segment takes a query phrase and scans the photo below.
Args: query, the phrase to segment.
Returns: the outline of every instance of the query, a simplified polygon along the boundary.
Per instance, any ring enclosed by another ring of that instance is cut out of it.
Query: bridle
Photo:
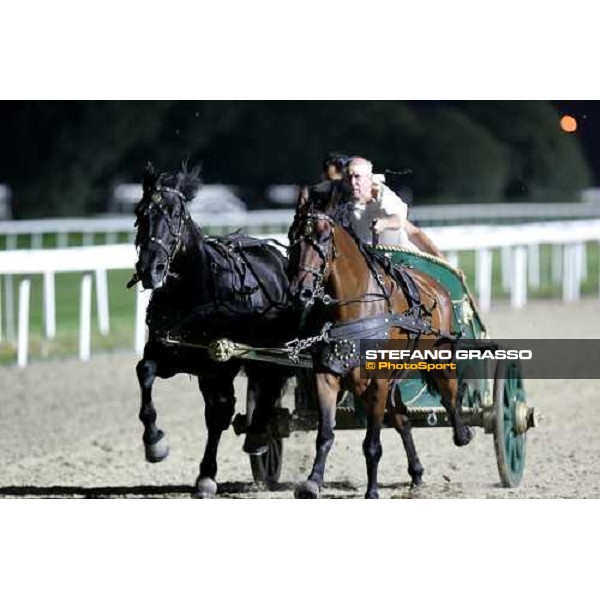
[[[365,257],[368,268],[381,290],[381,293],[366,293],[356,298],[341,300],[336,300],[324,292],[324,280],[331,263],[337,256],[337,250],[335,242],[335,231],[336,221],[331,217],[322,213],[317,213],[310,211],[299,217],[301,219],[306,219],[303,232],[290,240],[290,250],[296,245],[300,244],[303,240],[309,243],[317,252],[322,260],[322,264],[318,269],[309,265],[301,264],[298,268],[299,272],[309,273],[315,275],[315,283],[311,296],[306,303],[306,307],[310,308],[319,299],[326,305],[334,304],[340,306],[355,303],[375,302],[383,300],[387,301],[389,307],[391,307],[390,302],[391,289],[386,291],[384,278],[376,271],[370,261]],[[331,227],[331,235],[321,243],[314,239],[314,221],[326,221]]]
[[[185,225],[191,218],[185,204],[187,199],[183,193],[176,189],[165,186],[157,185],[150,191],[150,199],[147,205],[139,216],[144,215],[150,215],[153,210],[159,211],[163,216],[172,239],[168,246],[163,240],[154,236],[148,237],[147,242],[159,246],[166,256],[165,266],[162,281],[169,275],[171,265],[177,253],[182,248],[182,236]],[[180,209],[179,216],[176,228],[173,228],[170,216],[163,202],[162,193],[170,193],[177,197],[180,201]],[[136,219],[136,226],[138,222]]]
[[[332,261],[337,255],[337,250],[335,242],[335,221],[327,215],[313,212],[305,213],[304,220],[303,231],[292,239],[289,246],[290,252],[293,247],[298,245],[303,241],[308,242],[317,252],[322,261],[319,269],[310,265],[302,264],[298,267],[298,272],[311,274],[315,277],[315,281],[310,298],[305,305],[309,307],[313,305],[315,300],[319,299],[325,304],[331,304],[333,300],[324,290],[324,279]],[[325,221],[331,226],[331,232],[328,238],[321,242],[317,241],[314,236],[315,230],[315,224],[319,221]]]

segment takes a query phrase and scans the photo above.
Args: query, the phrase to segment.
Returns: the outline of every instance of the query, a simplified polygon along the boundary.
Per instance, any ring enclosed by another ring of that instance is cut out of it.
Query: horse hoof
[[[379,495],[377,490],[368,490],[365,495],[365,499],[379,499]]]
[[[319,485],[315,482],[311,480],[307,480],[307,481],[297,486],[294,493],[295,498],[300,499],[317,499],[319,495],[320,490]]]
[[[196,483],[195,489],[192,495],[194,498],[203,499],[210,499],[215,497],[217,492],[217,484],[215,480],[211,478],[207,477],[199,477]]]
[[[454,444],[459,447],[465,446],[469,444],[473,440],[475,436],[475,429],[465,426],[460,432],[459,436],[455,434],[453,438]]]
[[[248,433],[245,438],[243,449],[244,452],[251,455],[260,455],[265,453],[269,450],[270,438],[269,434],[265,432],[266,433]]]
[[[419,476],[413,476],[411,482],[411,488],[413,488],[420,487],[423,483],[423,479],[421,475],[417,475]]]
[[[420,464],[415,467],[408,469],[408,473],[411,478],[411,487],[417,487],[423,484],[423,480],[424,468]]]
[[[162,461],[168,456],[169,452],[169,448],[168,443],[165,436],[158,440],[155,444],[144,444],[145,450],[145,457],[147,462],[153,463],[157,463]]]

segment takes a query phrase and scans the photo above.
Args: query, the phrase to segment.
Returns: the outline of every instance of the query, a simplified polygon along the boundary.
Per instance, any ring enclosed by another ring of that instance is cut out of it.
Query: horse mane
[[[201,167],[197,166],[189,170],[186,162],[183,162],[180,171],[175,174],[164,173],[159,176],[158,183],[167,187],[171,187],[179,191],[184,195],[187,202],[191,202],[197,194],[202,184],[200,176]]]
[[[321,212],[334,220],[338,225],[342,226],[351,237],[363,255],[374,255],[377,257],[370,247],[362,241],[356,233],[352,225],[351,215],[354,208],[354,203],[347,191],[340,182],[333,181],[331,182],[323,182],[314,186],[310,189],[309,196],[305,209],[306,213],[315,212]]]

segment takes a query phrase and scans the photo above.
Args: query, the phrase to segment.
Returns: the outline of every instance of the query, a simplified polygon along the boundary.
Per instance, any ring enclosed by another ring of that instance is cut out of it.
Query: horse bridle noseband
[[[166,220],[168,230],[174,240],[169,247],[164,243],[162,239],[150,236],[147,242],[156,244],[165,252],[166,258],[166,263],[162,281],[168,276],[171,264],[177,253],[181,247],[181,241],[184,225],[191,218],[185,205],[187,199],[181,191],[170,187],[158,185],[150,191],[150,201],[143,213],[148,213],[154,208],[160,211]],[[179,218],[176,232],[171,226],[171,219],[166,209],[163,204],[162,192],[170,193],[176,196],[181,202]]]

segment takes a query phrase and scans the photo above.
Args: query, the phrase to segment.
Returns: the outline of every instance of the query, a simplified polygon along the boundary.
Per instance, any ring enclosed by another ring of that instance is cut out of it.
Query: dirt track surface
[[[141,439],[142,427],[137,419],[139,394],[134,368],[137,358],[129,354],[96,357],[88,364],[71,361],[39,363],[22,370],[11,367],[0,367],[0,497],[189,497],[206,438],[202,400],[195,380],[183,375],[167,381],[158,381],[154,389],[159,423],[168,436],[172,454],[162,464],[145,464]],[[476,439],[466,448],[454,448],[449,430],[415,430],[415,440],[425,471],[425,485],[416,492],[409,489],[405,455],[398,435],[392,430],[383,431],[383,455],[380,465],[380,495],[384,498],[600,498],[600,413],[597,409],[600,392],[600,381],[528,380],[526,386],[529,403],[538,407],[545,416],[540,428],[529,433],[526,472],[520,488],[509,490],[500,488],[491,436],[478,429]],[[273,492],[253,486],[248,457],[241,452],[242,440],[230,430],[224,434],[219,455],[219,498],[292,498],[294,486],[308,475],[312,463],[315,432],[295,432],[285,443],[281,485]],[[599,301],[591,300],[570,307],[551,302],[533,304],[518,313],[501,306],[484,319],[496,338],[600,338]],[[323,497],[362,498],[366,487],[366,472],[361,447],[364,431],[338,431],[328,463]],[[243,408],[245,379],[237,378],[238,410]],[[291,407],[291,394],[286,395],[286,405]]]

